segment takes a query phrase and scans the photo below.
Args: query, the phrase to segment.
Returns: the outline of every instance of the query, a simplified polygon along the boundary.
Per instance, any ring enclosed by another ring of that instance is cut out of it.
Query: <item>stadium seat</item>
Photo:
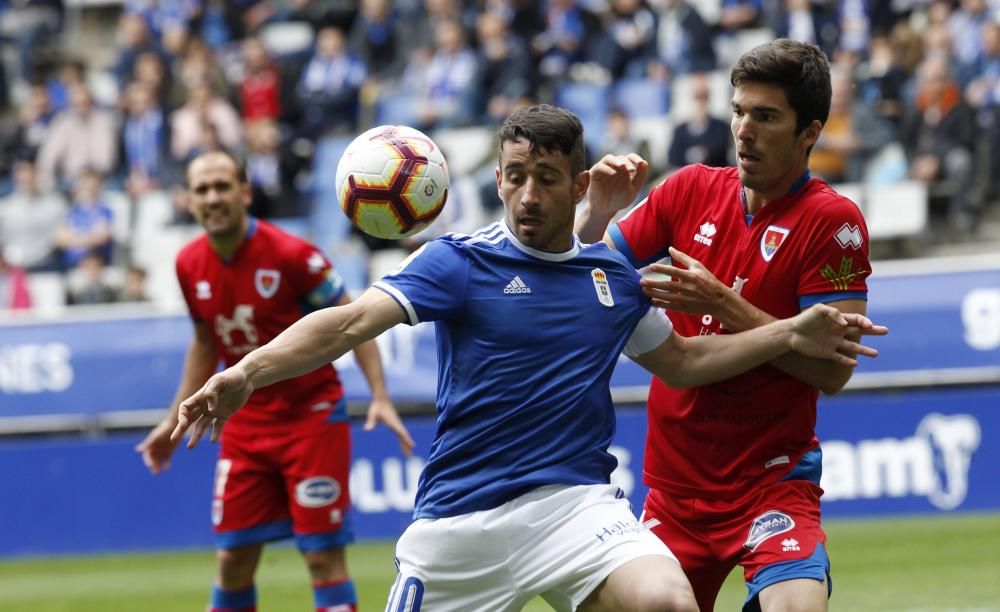
[[[580,117],[585,129],[585,139],[588,145],[594,152],[598,151],[605,132],[605,127],[610,100],[610,87],[606,85],[589,83],[576,83],[571,82],[560,85],[557,89],[555,95],[555,104],[572,111]]]
[[[433,139],[441,148],[445,155],[452,178],[471,173],[487,159],[497,157],[496,140],[492,129],[484,127],[471,127],[440,130],[435,132],[431,135]]]
[[[28,274],[28,289],[32,299],[32,312],[44,316],[59,315],[66,309],[66,285],[62,274],[57,272],[46,272]]]
[[[312,47],[314,35],[310,23],[298,21],[269,23],[260,29],[260,37],[266,49],[274,56],[279,56],[291,55],[303,52]]]
[[[666,115],[670,110],[670,90],[665,82],[653,79],[623,79],[615,85],[612,96],[612,106],[620,108],[632,119]]]
[[[926,229],[928,221],[928,194],[926,185],[916,181],[902,181],[892,184],[867,186],[865,197],[864,210],[871,240],[919,236]]]
[[[112,237],[116,245],[120,245],[127,246],[132,232],[132,202],[128,195],[121,191],[107,191],[103,194],[104,202],[112,212],[111,229]]]
[[[674,125],[669,116],[657,116],[634,119],[631,123],[632,134],[637,138],[645,139],[649,145],[650,157],[647,161],[656,169],[662,169],[666,167],[669,150],[673,135]]]
[[[415,93],[398,90],[381,90],[379,94],[375,106],[375,124],[380,125],[394,124],[412,126],[418,123],[416,111],[420,103],[419,98]]]

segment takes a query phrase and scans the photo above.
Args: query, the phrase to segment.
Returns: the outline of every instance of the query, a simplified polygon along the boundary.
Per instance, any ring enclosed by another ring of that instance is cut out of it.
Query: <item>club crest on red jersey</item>
[[[774,225],[770,225],[765,231],[762,236],[760,244],[760,250],[763,258],[766,262],[770,261],[789,233],[789,229]]]
[[[257,269],[255,275],[255,287],[260,296],[266,299],[273,297],[276,293],[280,284],[280,272],[272,269]]]

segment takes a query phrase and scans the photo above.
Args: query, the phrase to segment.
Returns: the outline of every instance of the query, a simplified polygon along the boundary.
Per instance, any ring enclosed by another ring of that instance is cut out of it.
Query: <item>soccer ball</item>
[[[354,225],[367,234],[383,239],[397,239],[413,235],[428,226],[440,213],[447,200],[450,179],[446,162],[440,149],[428,136],[413,128],[395,125],[385,125],[370,129],[352,141],[341,158],[336,173],[336,188],[341,209]]]

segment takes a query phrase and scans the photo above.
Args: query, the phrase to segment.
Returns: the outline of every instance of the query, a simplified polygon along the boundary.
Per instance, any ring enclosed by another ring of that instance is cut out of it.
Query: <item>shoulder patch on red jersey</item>
[[[842,291],[847,290],[856,277],[866,274],[866,270],[853,271],[853,257],[842,257],[837,270],[829,263],[825,264],[819,271],[822,278],[832,283],[835,290]]]
[[[279,270],[267,269],[258,269],[255,273],[254,281],[256,290],[262,298],[269,299],[275,295],[280,285],[280,280],[281,276]]]
[[[766,262],[770,262],[774,255],[789,233],[790,229],[771,224],[764,232],[761,239],[760,246],[761,255]]]
[[[834,233],[834,239],[841,247],[845,249],[849,247],[856,251],[863,245],[863,237],[858,225],[852,225],[845,223]]]

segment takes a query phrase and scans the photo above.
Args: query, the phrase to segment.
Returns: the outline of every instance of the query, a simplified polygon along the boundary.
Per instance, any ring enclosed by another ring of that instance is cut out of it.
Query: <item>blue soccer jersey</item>
[[[574,239],[574,247],[563,253],[540,252],[521,244],[502,221],[471,235],[450,235],[426,244],[396,271],[373,285],[392,296],[406,312],[410,324],[435,320],[439,369],[437,395],[437,429],[427,465],[419,481],[414,518],[439,518],[494,508],[534,488],[550,484],[607,484],[617,461],[607,450],[616,426],[608,382],[619,355],[629,342],[628,354],[640,354],[659,345],[673,332],[668,322],[641,292],[638,274],[622,255],[603,244],[582,245]],[[629,340],[641,320],[642,331]]]

